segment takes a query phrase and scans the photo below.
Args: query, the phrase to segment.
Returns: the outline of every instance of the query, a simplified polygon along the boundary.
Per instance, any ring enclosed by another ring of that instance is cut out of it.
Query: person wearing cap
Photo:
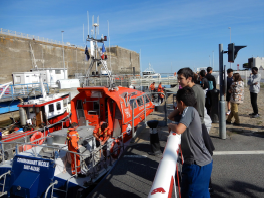
[[[79,125],[75,122],[73,122],[68,130],[67,136],[68,146],[68,150],[73,152],[80,153],[78,143],[79,139],[79,135],[77,131],[76,130],[78,126]],[[76,170],[77,170],[78,177],[85,177],[85,175],[83,174],[81,174],[80,160],[80,156],[76,154],[72,153],[70,153],[71,157],[71,167],[72,175],[75,175],[76,173],[75,169]],[[76,167],[75,168],[75,163],[76,163]],[[76,162],[75,161],[76,159]]]

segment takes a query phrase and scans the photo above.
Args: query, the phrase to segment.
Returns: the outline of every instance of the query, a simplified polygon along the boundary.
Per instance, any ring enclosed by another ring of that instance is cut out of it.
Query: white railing
[[[84,46],[74,45],[68,45],[66,41],[66,43],[64,42],[54,40],[46,38],[33,35],[22,33],[15,31],[5,29],[1,28],[0,29],[0,34],[2,34],[14,36],[22,38],[31,39],[43,42],[54,44],[65,45],[65,46],[74,47],[83,48],[84,50]]]
[[[178,173],[178,162],[178,158],[181,142],[181,135],[179,135],[173,132],[172,131],[168,137],[167,143],[157,170],[153,183],[148,195],[148,198],[153,198],[157,197],[162,198],[171,198],[173,189],[175,190],[174,194],[176,198],[178,193],[179,195],[180,193],[179,178],[179,174],[176,179],[174,173]],[[178,191],[176,188],[176,183],[175,178],[176,180],[177,179],[178,183]]]

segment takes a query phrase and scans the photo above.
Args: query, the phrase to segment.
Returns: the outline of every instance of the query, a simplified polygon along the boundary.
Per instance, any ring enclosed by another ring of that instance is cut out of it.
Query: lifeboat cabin
[[[132,133],[126,132],[129,126],[131,130],[132,122],[132,99],[137,99],[134,103],[134,126],[136,127],[140,122],[144,120],[145,113],[144,112],[144,102],[146,108],[146,117],[154,110],[154,106],[150,99],[148,95],[145,96],[145,102],[143,99],[143,94],[145,93],[134,89],[122,87],[117,87],[113,90],[110,90],[106,87],[85,87],[83,88],[78,88],[79,93],[75,97],[71,102],[71,112],[72,110],[71,121],[74,122],[79,123],[79,126],[95,126],[102,121],[107,122],[109,127],[113,129],[113,134],[111,135],[113,139],[118,137],[123,134],[124,143],[132,138]]]
[[[53,132],[61,129],[62,126],[67,127],[69,126],[70,107],[69,102],[70,101],[69,97],[69,93],[65,94],[61,93],[50,95],[45,97],[47,98],[42,98],[21,103],[18,105],[19,109],[21,126],[26,126],[34,130],[44,130],[44,126],[50,131],[48,132]],[[30,129],[26,129],[26,131]]]

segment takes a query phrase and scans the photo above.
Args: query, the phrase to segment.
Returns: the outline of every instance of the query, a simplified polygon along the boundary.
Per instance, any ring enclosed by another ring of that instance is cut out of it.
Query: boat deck
[[[147,197],[151,188],[159,163],[161,159],[162,155],[158,156],[153,156],[148,154],[147,152],[150,152],[150,145],[148,127],[146,127],[138,136],[135,140],[135,143],[130,143],[127,149],[111,171],[97,186],[89,195],[87,198],[98,198],[117,197],[136,198]],[[161,150],[163,153],[167,140],[168,132],[164,132],[164,130],[159,129],[159,135]]]

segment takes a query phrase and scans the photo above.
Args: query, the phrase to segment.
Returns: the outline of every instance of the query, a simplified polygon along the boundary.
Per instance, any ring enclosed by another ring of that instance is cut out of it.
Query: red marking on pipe
[[[153,195],[157,193],[158,192],[162,192],[160,193],[165,194],[166,191],[161,187],[154,189],[151,193],[151,195]]]
[[[171,180],[171,181],[169,189],[168,198],[171,198],[172,194],[173,187],[174,185],[174,180],[172,175]]]

